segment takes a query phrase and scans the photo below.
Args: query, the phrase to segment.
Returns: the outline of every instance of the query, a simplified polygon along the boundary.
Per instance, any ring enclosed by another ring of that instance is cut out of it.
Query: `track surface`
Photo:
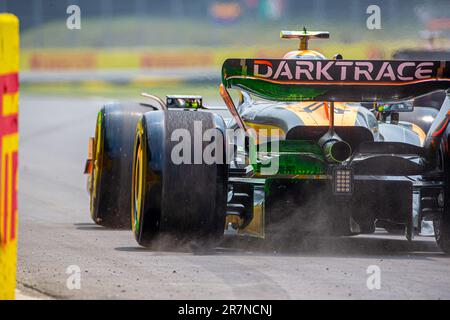
[[[409,245],[402,237],[381,235],[366,237],[323,239],[310,239],[307,244],[300,247],[295,242],[288,244],[282,252],[270,250],[262,243],[228,239],[218,248],[203,253],[187,248],[177,251],[146,250],[137,246],[130,231],[110,230],[96,226],[89,218],[88,197],[82,172],[87,150],[87,139],[93,132],[96,114],[105,99],[75,99],[23,95],[21,99],[20,122],[20,188],[19,192],[20,228],[18,271],[18,282],[21,289],[30,292],[39,292],[58,298],[94,299],[99,298],[174,299],[345,299],[381,299],[450,298],[450,259],[441,254],[431,238],[421,238]],[[72,264],[81,268],[81,290],[69,290],[66,286],[66,270]],[[377,265],[381,271],[381,290],[369,290],[366,285],[367,277],[366,271],[369,265]]]

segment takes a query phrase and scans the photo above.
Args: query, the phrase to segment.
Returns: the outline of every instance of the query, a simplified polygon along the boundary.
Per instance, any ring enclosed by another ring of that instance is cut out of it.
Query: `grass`
[[[187,47],[244,46],[248,44],[266,47],[276,45],[280,29],[299,29],[305,24],[310,29],[329,30],[332,36],[330,42],[349,43],[361,41],[394,41],[400,39],[416,39],[419,31],[424,27],[410,19],[396,20],[394,26],[385,21],[381,30],[368,30],[365,25],[365,21],[355,22],[327,20],[318,22],[307,16],[295,21],[288,21],[284,20],[276,22],[257,20],[243,20],[231,25],[214,23],[207,19],[199,20],[185,18],[177,19],[169,19],[161,17],[116,17],[111,19],[99,18],[83,18],[81,30],[68,30],[64,20],[53,21],[36,28],[31,29],[23,33],[21,43],[23,48],[46,48],[65,47],[69,48],[116,47],[163,47]],[[304,24],[299,26],[299,20]]]

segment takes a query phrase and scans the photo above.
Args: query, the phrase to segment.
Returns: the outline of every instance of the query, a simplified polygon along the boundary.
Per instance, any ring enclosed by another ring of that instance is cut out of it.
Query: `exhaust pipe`
[[[344,161],[351,156],[352,152],[350,145],[346,142],[341,140],[339,136],[335,135],[331,136],[327,133],[319,140],[319,144],[322,148],[326,159],[330,162],[334,162],[339,163]]]
[[[351,147],[348,143],[344,141],[335,133],[334,128],[334,102],[332,101],[329,108],[329,129],[327,133],[319,139],[318,143],[323,150],[325,156],[328,162],[332,162],[339,163],[344,161],[350,157],[352,153]]]

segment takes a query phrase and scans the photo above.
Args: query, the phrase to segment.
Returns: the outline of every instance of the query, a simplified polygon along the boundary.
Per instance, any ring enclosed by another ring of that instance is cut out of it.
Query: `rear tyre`
[[[436,241],[440,249],[447,254],[450,254],[450,223],[449,219],[445,217],[445,214],[443,217],[434,221],[434,225],[435,235]]]
[[[138,243],[142,246],[148,247],[156,240],[166,235],[178,245],[185,241],[198,240],[202,242],[218,240],[223,234],[224,230],[227,196],[227,181],[228,167],[225,160],[225,125],[221,117],[207,112],[183,111],[160,111],[144,114],[137,126],[134,147],[133,165],[131,218],[133,232]],[[194,150],[195,141],[203,138],[194,131],[194,123],[202,127],[202,133],[209,129],[214,137],[212,141],[200,143],[202,154],[213,154],[217,162],[210,164],[205,163],[205,158],[201,158],[201,164],[191,164],[195,156],[198,156],[198,150]],[[179,154],[184,157],[185,162],[180,164]],[[186,148],[179,152],[182,144]]]
[[[94,222],[105,227],[116,228],[130,228],[130,220],[129,215],[130,205],[131,172],[134,136],[137,123],[142,113],[154,110],[136,103],[125,104],[112,103],[104,106],[98,113],[94,140],[93,160],[92,158],[93,167],[90,179],[90,206],[91,216]]]
[[[444,171],[444,182],[443,211],[441,215],[435,218],[433,222],[435,237],[437,243],[441,250],[447,254],[450,254],[450,161],[448,153],[449,152],[448,147],[442,142],[440,152],[441,166]]]

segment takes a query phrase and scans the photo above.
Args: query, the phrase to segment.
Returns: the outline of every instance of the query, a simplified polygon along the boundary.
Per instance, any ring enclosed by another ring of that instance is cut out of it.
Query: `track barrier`
[[[19,21],[17,17],[11,14],[0,14],[0,137],[0,300],[9,299],[14,299],[16,280],[17,248],[18,216],[17,196],[18,182],[18,94],[19,84],[18,80],[19,62]]]

